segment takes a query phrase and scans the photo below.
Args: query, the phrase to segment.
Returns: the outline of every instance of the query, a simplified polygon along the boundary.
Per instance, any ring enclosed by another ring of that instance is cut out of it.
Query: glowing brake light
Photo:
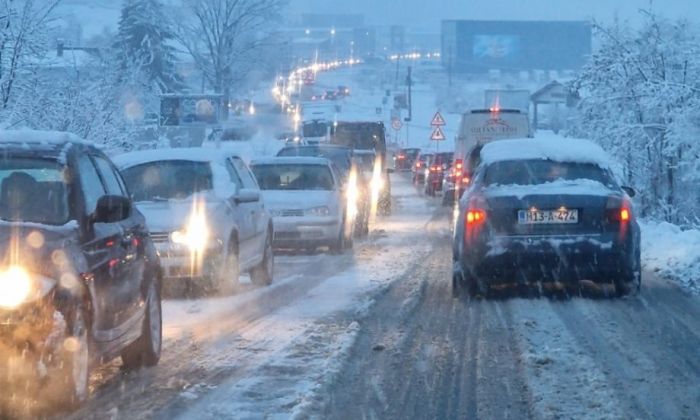
[[[484,222],[486,218],[486,212],[482,210],[468,210],[466,216],[467,225],[472,225],[479,224]]]
[[[624,208],[620,210],[620,220],[623,221],[629,221],[630,217],[630,213],[628,209]]]
[[[469,177],[466,176],[461,179],[461,183],[466,185],[470,183],[470,181],[471,181]]]
[[[463,168],[463,161],[460,159],[459,159],[455,161],[455,167],[456,171],[461,171]]]
[[[494,113],[498,113],[500,110],[500,108],[498,107],[493,107],[489,108],[490,112]]]
[[[608,219],[612,222],[629,222],[632,216],[630,208],[625,207],[615,209],[608,209]]]

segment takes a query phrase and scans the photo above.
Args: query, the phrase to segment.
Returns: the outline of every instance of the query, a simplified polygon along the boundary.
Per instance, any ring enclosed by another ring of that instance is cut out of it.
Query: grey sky
[[[444,18],[484,19],[495,20],[505,19],[544,20],[575,20],[591,18],[610,22],[616,14],[621,18],[635,21],[638,17],[638,10],[649,6],[650,0],[290,0],[292,14],[296,13],[316,11],[320,13],[364,13],[367,17],[367,22],[374,25],[397,24],[438,28],[440,20]],[[700,0],[653,0],[653,9],[662,12],[669,17],[676,18],[683,17],[700,22]]]

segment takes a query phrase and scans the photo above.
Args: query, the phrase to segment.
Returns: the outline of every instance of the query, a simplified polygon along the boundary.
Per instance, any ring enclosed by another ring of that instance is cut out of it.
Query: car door
[[[122,247],[125,253],[121,266],[122,276],[119,280],[119,296],[121,303],[121,309],[124,313],[126,319],[133,319],[142,314],[145,303],[142,284],[144,280],[145,267],[144,240],[148,233],[146,229],[145,220],[141,214],[132,207],[132,211],[129,217],[120,222],[122,229],[122,239],[118,245]],[[114,195],[128,197],[128,193],[121,177],[112,163],[103,156],[95,154],[92,157],[108,195]]]
[[[232,217],[237,228],[239,241],[238,245],[239,257],[243,266],[248,266],[253,254],[253,248],[251,244],[251,239],[254,235],[253,227],[254,223],[253,219],[254,213],[249,203],[239,203],[233,199],[229,202],[232,212]],[[236,186],[237,194],[244,187],[241,178],[235,168],[231,159],[226,159],[225,165],[231,180]]]
[[[249,238],[248,236],[251,259],[257,262],[261,260],[263,255],[266,230],[267,228],[267,219],[262,198],[257,201],[245,203],[245,209],[252,216],[248,220]],[[231,157],[231,161],[242,182],[243,188],[260,192],[260,190],[254,176],[246,164],[238,157]]]
[[[89,283],[92,299],[93,314],[92,319],[93,337],[100,342],[107,342],[116,339],[126,331],[123,326],[130,317],[125,308],[122,291],[122,280],[127,274],[123,263],[127,256],[127,250],[121,245],[124,237],[122,225],[118,223],[95,223],[85,220],[85,236],[82,242],[82,249],[87,261],[92,278]],[[93,162],[87,153],[81,153],[77,158],[77,170],[79,179],[83,212],[87,216],[94,214],[99,198],[107,193],[106,189]]]

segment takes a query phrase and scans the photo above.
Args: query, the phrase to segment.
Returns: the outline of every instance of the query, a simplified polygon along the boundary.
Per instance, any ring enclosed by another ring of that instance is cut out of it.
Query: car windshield
[[[262,190],[283,190],[287,191],[302,190],[320,190],[329,191],[334,189],[334,182],[332,174],[329,168],[324,165],[300,164],[277,164],[271,165],[264,164],[260,165],[253,165],[252,170],[255,175]]]
[[[185,199],[196,193],[213,190],[212,170],[209,162],[204,162],[184,160],[164,160],[137,165],[122,170],[122,174],[134,201],[163,201],[173,199]]]
[[[6,221],[29,222],[54,225],[65,224],[69,217],[65,166],[54,160],[31,158],[11,157],[0,158],[0,218]]]
[[[322,157],[331,160],[344,175],[345,176],[350,170],[352,162],[352,153],[350,149],[338,147],[320,147],[308,146],[306,147],[289,147],[283,149],[276,155],[282,157],[300,156],[313,157]]]
[[[505,161],[492,163],[485,169],[484,184],[488,186],[493,185],[533,185],[559,181],[592,180],[608,186],[615,185],[608,171],[595,164],[575,162],[558,162],[547,160],[522,160],[520,161]]]

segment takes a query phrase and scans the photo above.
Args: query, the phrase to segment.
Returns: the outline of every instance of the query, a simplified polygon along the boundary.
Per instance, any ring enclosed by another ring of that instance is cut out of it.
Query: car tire
[[[221,270],[218,276],[214,279],[211,292],[226,295],[233,293],[239,283],[240,271],[240,265],[238,255],[238,250],[236,238],[232,237],[229,244],[229,249],[224,258]]]
[[[262,262],[252,270],[250,274],[252,283],[259,286],[268,286],[273,282],[274,272],[274,254],[272,244],[272,236],[271,232],[268,232],[265,243]]]
[[[77,308],[74,313],[71,324],[66,332],[66,337],[58,352],[58,362],[56,366],[56,371],[49,375],[48,389],[49,397],[54,398],[57,405],[70,409],[78,408],[89,396],[89,382],[90,362],[88,333],[89,329],[83,308]]]
[[[338,237],[329,247],[331,253],[336,254],[342,254],[346,246],[346,239],[344,231],[344,222],[341,226],[340,231]]]
[[[162,346],[162,312],[161,297],[157,281],[151,281],[148,288],[146,312],[142,326],[142,334],[138,339],[122,351],[121,356],[124,370],[135,370],[144,367],[148,367],[157,365],[160,358]]]

